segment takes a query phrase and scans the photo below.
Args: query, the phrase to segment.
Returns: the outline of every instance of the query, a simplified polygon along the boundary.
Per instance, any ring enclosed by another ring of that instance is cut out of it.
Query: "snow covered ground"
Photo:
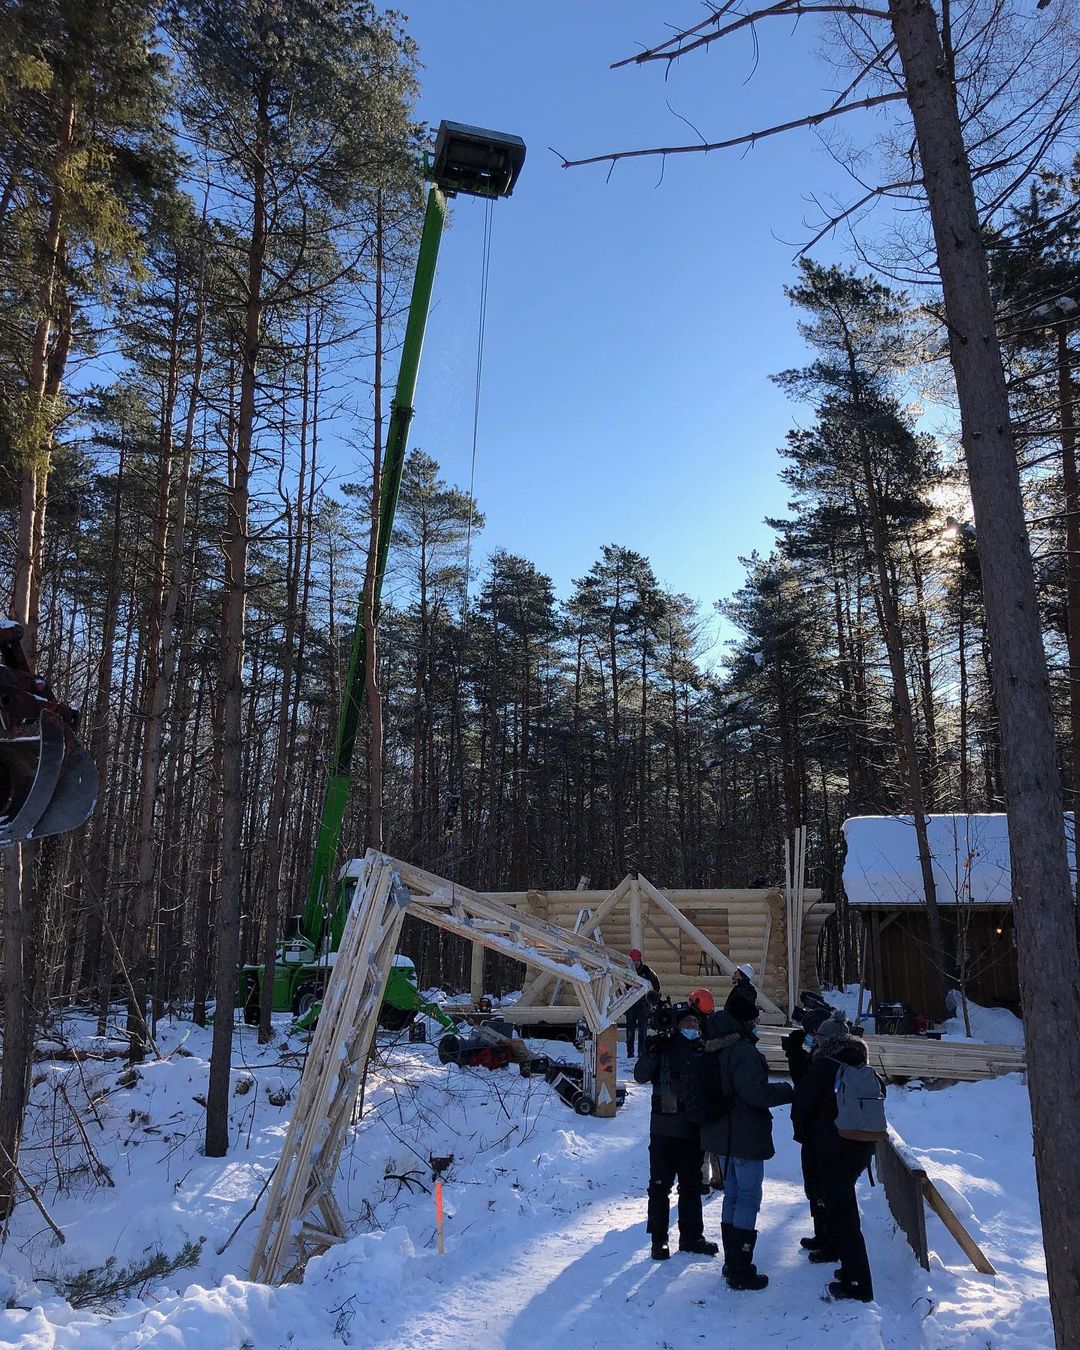
[[[880,1186],[861,1195],[879,1301],[869,1307],[821,1300],[829,1270],[807,1264],[796,1242],[809,1228],[786,1111],[775,1112],[776,1158],[768,1167],[757,1260],[773,1281],[763,1294],[733,1293],[723,1284],[718,1261],[675,1254],[667,1264],[649,1261],[643,1227],[649,1092],[633,1085],[616,1121],[576,1117],[541,1079],[440,1065],[431,1046],[385,1043],[369,1080],[365,1116],[344,1158],[337,1193],[356,1235],[309,1266],[304,1284],[273,1290],[244,1280],[259,1216],[250,1217],[223,1255],[215,1252],[258,1194],[282,1142],[303,1054],[303,1043],[283,1038],[260,1050],[251,1028],[239,1030],[232,1117],[235,1148],[227,1159],[206,1159],[200,1153],[210,1034],[178,1020],[160,1028],[161,1059],[140,1067],[138,1082],[121,1087],[124,1063],[41,1063],[35,1076],[28,1142],[20,1163],[68,1240],[60,1247],[28,1198],[19,1203],[0,1260],[0,1345],[63,1350],[222,1350],[333,1347],[590,1347],[606,1350],[717,1345],[731,1337],[744,1350],[789,1347],[1033,1350],[1053,1346],[1035,1192],[1026,1088],[1016,1077],[931,1091],[891,1089],[889,1119],[926,1164],[1000,1272],[996,1279],[976,1274],[934,1216],[927,1214],[935,1268],[923,1273],[891,1220]],[[58,1280],[113,1257],[119,1269],[157,1249],[174,1256],[191,1239],[203,1244],[196,1264],[121,1295],[111,1308],[75,1308],[57,1293]],[[428,1157],[454,1155],[445,1179],[447,1253],[436,1254]],[[719,1237],[720,1198],[706,1200],[706,1230]],[[67,1102],[80,1107],[86,1139],[75,1124]]]

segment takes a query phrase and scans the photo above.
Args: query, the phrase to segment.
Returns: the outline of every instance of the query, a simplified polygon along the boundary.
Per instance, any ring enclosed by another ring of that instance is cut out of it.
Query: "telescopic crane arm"
[[[524,142],[516,136],[445,121],[439,127],[434,153],[425,166],[430,185],[396,388],[391,407],[379,504],[379,524],[374,587],[375,618],[381,611],[381,595],[414,407],[414,399],[448,199],[458,193],[490,199],[511,196],[527,152]],[[323,931],[332,874],[337,857],[357,735],[361,723],[368,657],[360,598],[345,690],[325,797],[308,896],[299,929],[305,938],[317,944]]]

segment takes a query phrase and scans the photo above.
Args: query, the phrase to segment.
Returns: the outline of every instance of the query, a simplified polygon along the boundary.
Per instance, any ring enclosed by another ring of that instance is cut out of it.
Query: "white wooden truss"
[[[550,977],[573,985],[605,1066],[604,1099],[614,1113],[614,1026],[647,987],[626,957],[581,934],[572,932],[404,863],[369,850],[357,872],[349,912],[297,1093],[294,1111],[269,1192],[250,1268],[250,1278],[272,1284],[300,1278],[309,1259],[345,1238],[345,1224],[332,1190],[376,1026],[386,982],[406,912],[477,944],[538,967]]]

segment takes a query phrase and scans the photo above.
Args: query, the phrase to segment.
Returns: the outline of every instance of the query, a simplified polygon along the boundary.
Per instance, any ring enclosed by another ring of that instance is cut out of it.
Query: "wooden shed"
[[[722,1002],[731,986],[730,966],[750,963],[764,1008],[762,1021],[780,1024],[786,1021],[788,994],[787,948],[784,895],[778,889],[713,890],[687,889],[661,890],[643,877],[627,876],[613,892],[582,890],[533,890],[517,893],[500,893],[498,898],[572,931],[580,931],[624,952],[636,946],[660,979],[663,993],[683,1001],[692,989],[705,986]],[[807,889],[804,893],[800,986],[815,991],[819,988],[816,960],[820,929],[833,907],[822,903],[820,891]],[[558,989],[529,971],[517,1021],[531,1008],[550,1012],[552,1007],[572,1009],[572,991]]]
[[[852,817],[842,826],[847,846],[842,881],[849,906],[864,917],[867,952],[867,984],[878,1003],[905,1003],[934,1021],[946,1016],[931,951],[923,885],[912,816]],[[985,1006],[1002,1006],[1019,1013],[1020,999],[1012,909],[1012,885],[1006,814],[943,815],[928,816],[927,832],[934,872],[936,896],[952,958],[963,975],[968,997]],[[1072,814],[1066,813],[1066,833],[1075,870],[1075,849]]]

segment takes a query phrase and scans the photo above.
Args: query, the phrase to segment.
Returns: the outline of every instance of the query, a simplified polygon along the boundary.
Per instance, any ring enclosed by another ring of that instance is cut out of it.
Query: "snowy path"
[[[902,1239],[895,1234],[879,1188],[863,1196],[872,1261],[883,1297],[878,1306],[865,1307],[821,1301],[831,1268],[808,1264],[797,1239],[810,1231],[799,1175],[798,1153],[783,1111],[776,1113],[777,1156],[768,1167],[757,1260],[771,1278],[770,1288],[759,1294],[728,1291],[720,1272],[720,1260],[674,1254],[667,1264],[649,1261],[644,1228],[644,1189],[647,1177],[648,1092],[637,1089],[616,1122],[598,1126],[612,1133],[595,1168],[598,1199],[557,1221],[519,1222],[511,1245],[495,1241],[483,1252],[484,1236],[474,1228],[457,1236],[452,1216],[448,1224],[449,1253],[430,1275],[434,1287],[418,1308],[407,1295],[381,1331],[369,1320],[363,1328],[374,1344],[390,1347],[512,1347],[517,1350],[557,1346],[621,1348],[714,1345],[722,1331],[737,1329],[740,1350],[762,1347],[913,1347],[923,1345],[917,1299],[922,1276]],[[706,1232],[719,1239],[721,1196],[705,1200]]]

